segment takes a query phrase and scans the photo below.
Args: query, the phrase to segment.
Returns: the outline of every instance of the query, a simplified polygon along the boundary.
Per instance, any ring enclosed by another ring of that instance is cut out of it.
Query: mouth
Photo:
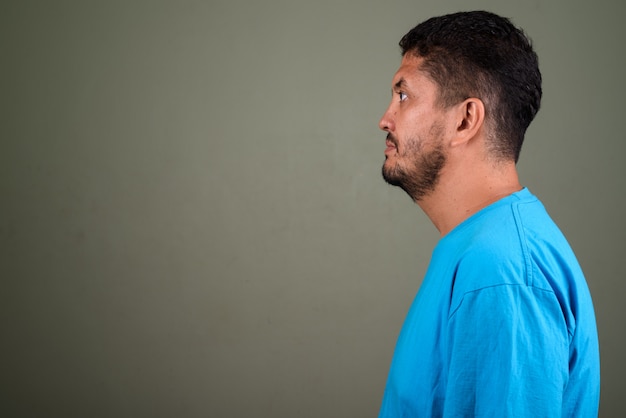
[[[392,138],[390,134],[388,134],[385,143],[386,144],[385,155],[389,155],[388,154],[393,152],[397,152],[397,148],[395,140]]]

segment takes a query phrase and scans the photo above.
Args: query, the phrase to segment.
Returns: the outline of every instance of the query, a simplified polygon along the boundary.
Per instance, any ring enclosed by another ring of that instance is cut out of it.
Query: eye
[[[399,92],[398,95],[401,102],[405,100],[406,100],[407,96],[404,92]]]

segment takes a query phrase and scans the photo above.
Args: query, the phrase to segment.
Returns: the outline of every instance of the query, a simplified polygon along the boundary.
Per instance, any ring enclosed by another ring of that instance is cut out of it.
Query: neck
[[[416,202],[432,221],[442,237],[472,215],[489,205],[505,197],[522,189],[515,166],[514,162],[508,162],[495,165],[487,164],[470,167],[444,168],[441,175],[435,191]]]

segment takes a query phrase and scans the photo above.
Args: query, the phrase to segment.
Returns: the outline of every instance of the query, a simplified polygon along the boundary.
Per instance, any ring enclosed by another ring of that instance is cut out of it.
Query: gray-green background
[[[380,179],[385,137],[376,125],[389,100],[390,81],[400,59],[397,41],[409,29],[427,16],[480,7],[513,18],[534,40],[544,76],[544,105],[528,134],[519,166],[523,183],[540,196],[571,242],[586,273],[596,306],[602,354],[602,417],[625,416],[626,339],[623,307],[626,288],[624,270],[626,147],[623,108],[626,67],[624,52],[626,7],[617,1],[335,1],[4,1],[0,6],[0,339],[0,416],[12,417],[368,417],[377,413],[396,336],[438,238],[435,229],[409,198]]]

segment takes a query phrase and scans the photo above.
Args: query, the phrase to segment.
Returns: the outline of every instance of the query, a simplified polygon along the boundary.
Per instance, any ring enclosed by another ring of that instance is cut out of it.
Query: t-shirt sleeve
[[[520,284],[514,285],[507,284],[489,287],[465,293],[449,316],[445,349],[448,362],[444,417],[470,416],[493,417],[552,417],[561,416],[563,392],[567,384],[569,334],[558,302],[552,292]]]

